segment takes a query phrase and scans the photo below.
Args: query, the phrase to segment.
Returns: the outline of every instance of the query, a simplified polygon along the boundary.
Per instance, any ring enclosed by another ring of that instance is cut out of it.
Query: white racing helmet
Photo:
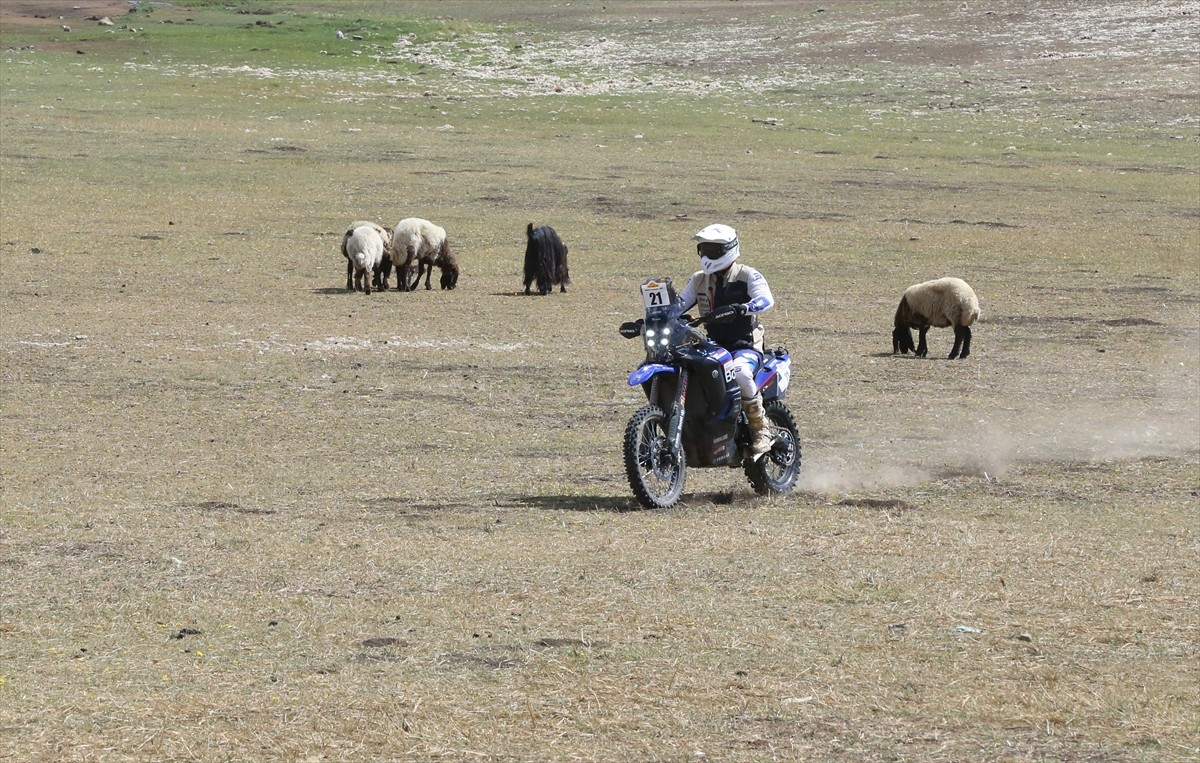
[[[736,230],[728,225],[720,224],[713,224],[703,228],[692,237],[697,243],[697,251],[699,255],[703,272],[707,275],[718,273],[728,268],[738,257],[740,253],[739,244]]]

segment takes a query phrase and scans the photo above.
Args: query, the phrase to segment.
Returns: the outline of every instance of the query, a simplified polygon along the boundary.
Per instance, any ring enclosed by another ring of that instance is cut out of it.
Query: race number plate
[[[653,308],[660,308],[668,306],[670,301],[669,299],[668,284],[664,281],[651,280],[641,285],[641,290],[645,307],[648,311]]]

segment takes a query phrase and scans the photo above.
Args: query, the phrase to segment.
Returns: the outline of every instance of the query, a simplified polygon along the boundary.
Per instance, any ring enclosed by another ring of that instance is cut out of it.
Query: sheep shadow
[[[863,355],[864,358],[893,358],[899,361],[907,361],[911,362],[918,361],[951,361],[945,354],[930,354],[923,358],[912,354],[900,354],[888,352],[879,352],[877,353],[868,353]]]
[[[316,295],[325,295],[332,296],[343,295],[372,296],[376,294],[391,293],[401,291],[394,288],[390,288],[386,290],[373,288],[371,295],[364,295],[360,290],[349,290],[342,287],[324,287],[320,288],[309,289],[309,293]]]

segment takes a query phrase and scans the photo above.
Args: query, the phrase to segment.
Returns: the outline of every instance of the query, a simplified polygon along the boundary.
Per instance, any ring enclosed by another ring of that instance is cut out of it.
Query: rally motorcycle
[[[627,338],[643,337],[647,360],[629,375],[629,386],[642,386],[649,402],[630,417],[624,436],[624,462],[629,483],[638,500],[648,508],[666,508],[675,504],[682,494],[687,468],[742,467],[754,491],[761,495],[790,492],[796,484],[801,463],[801,449],[796,422],[783,400],[790,378],[790,358],[785,348],[767,350],[754,380],[763,400],[767,424],[774,439],[771,450],[755,460],[751,451],[752,434],[741,404],[741,392],[734,375],[732,354],[695,329],[707,320],[684,314],[669,278],[653,278],[640,285],[645,309],[645,319],[621,324],[620,333]]]

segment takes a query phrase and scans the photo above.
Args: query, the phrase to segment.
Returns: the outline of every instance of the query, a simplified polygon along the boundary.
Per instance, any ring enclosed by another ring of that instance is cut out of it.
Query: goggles
[[[701,242],[697,244],[697,250],[700,257],[710,259],[719,259],[732,250],[737,246],[737,241],[725,243],[713,242]]]

